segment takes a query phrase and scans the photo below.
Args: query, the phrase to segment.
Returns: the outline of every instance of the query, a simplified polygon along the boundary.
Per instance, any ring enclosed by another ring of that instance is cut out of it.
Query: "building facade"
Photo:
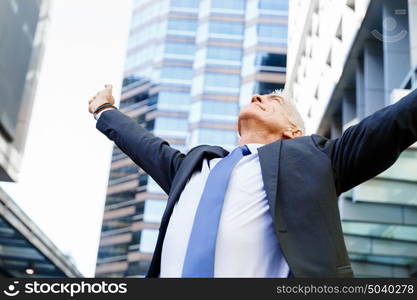
[[[26,139],[27,131],[29,122],[44,49],[44,41],[48,20],[49,1],[43,1],[31,0],[23,2],[15,0],[0,1],[0,100],[1,105],[0,116],[0,181],[16,181]]]
[[[45,46],[45,37],[49,22],[50,1],[46,0],[1,0],[0,5],[0,167],[0,181],[12,182],[17,180],[21,160],[23,155],[28,128]],[[82,276],[68,258],[61,252],[54,245],[7,194],[0,186],[0,277],[78,277]]]
[[[284,87],[286,76],[287,31],[288,0],[159,0],[136,0],[134,3],[120,109],[156,135],[165,139],[174,147],[184,152],[199,144],[214,144],[230,149],[237,144],[237,115],[241,106],[249,103],[253,93],[267,93]],[[166,204],[167,196],[151,178],[116,147],[114,147],[96,270],[96,276],[122,277],[127,276],[143,276],[148,268],[156,240],[160,220]]]
[[[400,0],[396,1],[384,0],[290,0],[288,59],[286,88],[297,104],[305,120],[308,133],[318,133],[329,138],[338,138],[347,127],[355,124],[377,110],[395,102],[417,87],[417,0]],[[402,154],[397,162],[386,171],[341,196],[339,202],[345,239],[356,276],[408,277],[417,275],[417,148],[413,145]]]

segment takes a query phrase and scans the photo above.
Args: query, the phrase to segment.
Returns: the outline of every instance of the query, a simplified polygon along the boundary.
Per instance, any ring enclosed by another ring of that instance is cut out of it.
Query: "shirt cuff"
[[[97,114],[94,115],[94,117],[96,120],[97,121],[98,121],[101,115],[106,111],[110,110],[114,110],[114,108],[108,108],[103,110]]]

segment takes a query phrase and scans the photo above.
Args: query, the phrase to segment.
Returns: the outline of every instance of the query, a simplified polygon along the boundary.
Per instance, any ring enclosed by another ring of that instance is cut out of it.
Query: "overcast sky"
[[[65,254],[71,255],[79,270],[86,276],[90,277],[94,274],[111,154],[111,143],[95,129],[95,121],[87,110],[87,101],[107,83],[113,83],[115,96],[119,100],[124,60],[127,42],[132,0],[53,0],[47,46],[28,137],[18,184],[0,184],[44,232]]]

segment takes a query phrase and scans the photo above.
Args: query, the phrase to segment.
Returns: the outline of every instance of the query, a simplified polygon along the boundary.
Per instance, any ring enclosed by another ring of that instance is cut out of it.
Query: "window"
[[[255,88],[254,89],[254,93],[259,94],[267,94],[271,93],[276,90],[283,89],[285,84],[281,83],[262,82],[256,82]]]
[[[243,34],[244,26],[243,28],[243,23],[237,22],[225,22],[211,21],[209,27],[209,32],[211,33],[220,34],[241,35]]]
[[[373,202],[382,203],[388,203],[404,205],[417,205],[416,183],[386,180],[374,178],[354,188],[353,195],[354,200],[359,201]]]
[[[210,129],[202,128],[198,130],[199,139],[199,143],[202,144],[224,145],[234,145],[236,144],[237,136],[235,131],[224,130],[216,129]]]
[[[417,183],[417,151],[410,150],[404,151],[394,165],[379,175],[377,177],[392,179],[400,180],[413,181]]]
[[[131,180],[137,179],[138,173],[138,167],[135,165],[127,165],[129,166],[124,166],[120,168],[111,170],[110,174],[109,185],[119,184],[120,183]]]
[[[288,9],[288,1],[290,0],[260,0],[259,3],[259,7],[260,9],[269,10],[282,10],[287,11]]]
[[[193,71],[191,67],[180,67],[166,66],[162,68],[161,73],[161,78],[179,79],[186,80],[191,80],[193,75]]]
[[[221,87],[230,88],[239,88],[240,82],[240,75],[236,74],[211,73],[206,73],[205,76],[205,87],[213,87],[217,88]]]
[[[245,8],[246,0],[212,0],[212,8],[227,9],[240,10],[244,10]]]
[[[187,131],[188,127],[188,123],[186,119],[174,118],[163,117],[159,117],[156,119],[155,126],[155,131],[162,130],[162,131],[166,130],[175,131]]]
[[[287,32],[288,30],[286,25],[276,24],[259,24],[258,27],[258,35],[261,37],[277,39],[287,39]]]
[[[259,52],[257,55],[256,60],[256,65],[258,70],[262,72],[280,72],[282,73],[286,71],[286,68],[287,58],[286,54],[279,54],[263,52]]]
[[[199,2],[201,1],[191,0],[171,0],[171,6],[173,7],[190,8],[198,8],[199,6]]]
[[[195,31],[197,27],[197,21],[194,19],[188,19],[170,18],[168,24],[168,29],[171,30],[188,31],[195,32]]]
[[[99,249],[98,258],[101,259],[109,258],[119,256],[127,255],[128,251],[128,244],[122,244],[120,245],[111,245],[101,246]]]
[[[162,189],[151,176],[148,176],[148,182],[146,188],[147,191],[153,193],[160,193],[164,194],[165,193]]]
[[[144,219],[145,222],[160,222],[164,211],[166,206],[166,200],[147,199],[145,202]]]
[[[194,55],[195,49],[195,45],[190,43],[183,43],[171,42],[167,42],[165,45],[165,53],[169,54],[188,55]]]
[[[189,93],[175,92],[160,92],[158,96],[158,108],[163,109],[185,110],[187,110],[191,101],[191,97]]]
[[[235,102],[216,101],[214,100],[203,100],[202,103],[202,111],[203,115],[225,115],[236,116],[238,112],[238,104]]]
[[[397,225],[378,224],[359,222],[353,222],[345,221],[342,222],[343,232],[346,234],[369,236],[380,238],[395,239],[414,241],[417,241],[417,226]]]
[[[238,103],[234,102],[220,101],[204,99],[204,100],[192,103],[190,111],[190,122],[197,122],[202,120],[217,121],[236,121],[239,109]]]
[[[141,233],[140,244],[140,251],[143,252],[149,253],[153,252],[156,244],[158,233],[158,231],[153,229],[143,229]]]
[[[287,59],[287,58],[286,54],[277,54],[264,52],[260,52],[257,54],[257,58],[256,65],[261,66],[267,66],[286,67]]]
[[[208,47],[207,48],[207,58],[212,59],[225,60],[240,61],[242,57],[242,50],[239,48],[230,48],[222,47],[210,46]]]

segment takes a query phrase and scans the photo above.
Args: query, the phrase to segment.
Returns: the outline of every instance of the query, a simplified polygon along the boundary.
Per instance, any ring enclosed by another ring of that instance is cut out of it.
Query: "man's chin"
[[[258,119],[262,119],[262,111],[251,108],[249,109],[245,108],[241,110],[239,116],[239,120],[243,120]]]

